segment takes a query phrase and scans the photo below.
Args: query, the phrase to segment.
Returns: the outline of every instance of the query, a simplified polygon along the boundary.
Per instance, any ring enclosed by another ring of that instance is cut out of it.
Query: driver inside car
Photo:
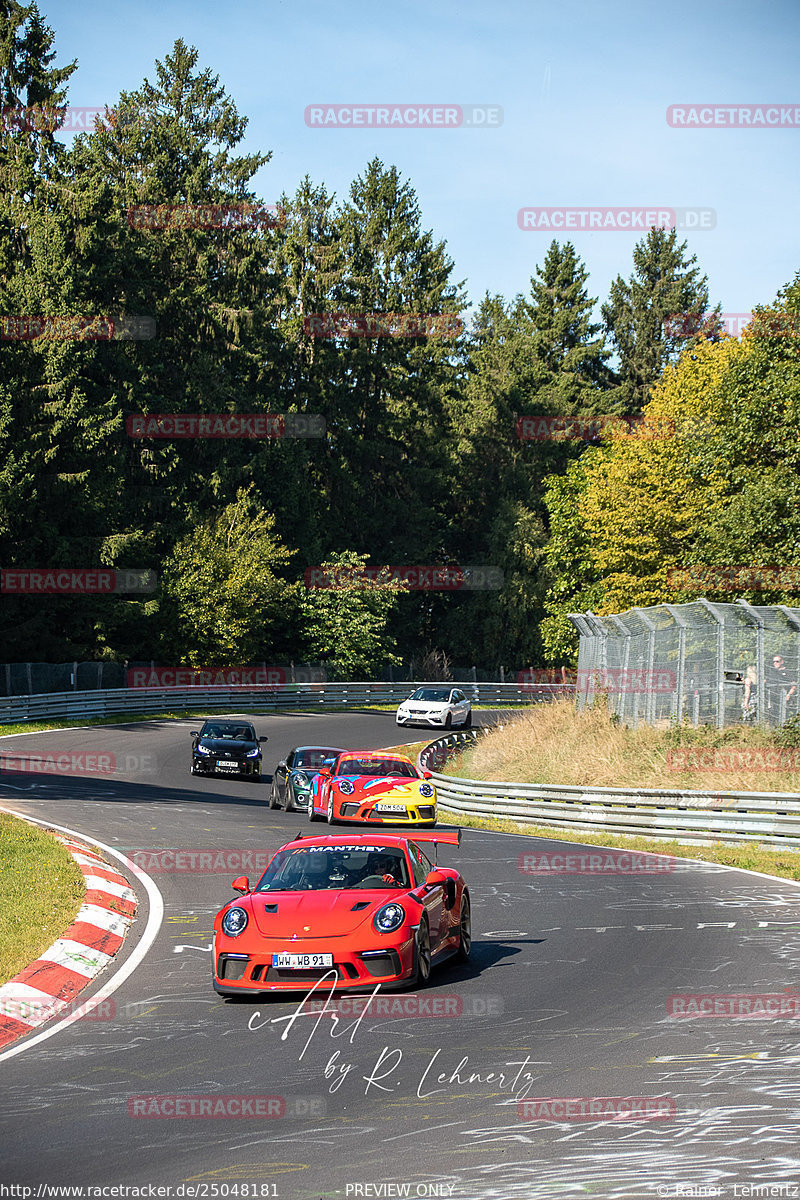
[[[396,857],[383,852],[373,852],[368,856],[367,864],[362,875],[363,879],[373,876],[379,876],[383,882],[389,885],[402,886],[401,882],[396,878],[396,874],[400,874],[400,865]]]

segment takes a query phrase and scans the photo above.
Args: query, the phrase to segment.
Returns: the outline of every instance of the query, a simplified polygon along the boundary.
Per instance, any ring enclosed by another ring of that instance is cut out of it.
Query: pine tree
[[[602,307],[602,315],[619,357],[618,382],[615,399],[615,411],[627,414],[638,414],[648,399],[650,389],[668,363],[674,362],[686,344],[695,336],[694,327],[701,325],[708,305],[707,276],[700,276],[695,254],[687,258],[687,242],[679,243],[676,230],[653,229],[633,248],[634,272],[627,282],[619,274],[611,286],[609,300]]]
[[[591,321],[596,298],[590,298],[586,286],[589,275],[570,241],[562,247],[555,239],[550,245],[542,267],[537,266],[537,276],[531,279],[531,299],[525,303],[531,321],[534,362],[539,366],[536,397],[539,412],[570,415],[605,411],[608,400],[607,393],[614,379],[606,364],[611,352],[606,349],[602,325]]]
[[[341,337],[336,340],[338,359],[335,388],[337,423],[329,440],[328,479],[332,548],[352,547],[389,562],[430,562],[441,542],[442,513],[449,507],[446,441],[446,396],[455,383],[455,340],[438,331],[431,335]],[[394,167],[386,168],[376,159],[352,185],[349,198],[335,214],[334,229],[336,271],[331,276],[328,302],[335,311],[356,314],[459,314],[465,306],[460,286],[450,281],[453,265],[443,245],[421,228],[421,215],[415,192]]]

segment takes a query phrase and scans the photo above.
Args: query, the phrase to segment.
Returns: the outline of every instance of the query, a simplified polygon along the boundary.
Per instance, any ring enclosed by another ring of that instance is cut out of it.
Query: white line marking
[[[2,809],[18,818],[48,828],[53,828],[77,838],[82,838],[128,866],[132,874],[141,882],[147,893],[149,905],[147,924],[137,945],[120,969],[77,1011],[35,1036],[0,1053],[0,1062],[23,1052],[51,1037],[84,1016],[87,1010],[114,993],[127,979],[141,963],[155,940],[163,921],[164,909],[163,897],[153,879],[136,865],[129,863],[118,851],[90,836],[68,827],[57,826],[53,822],[41,820],[13,810]]]

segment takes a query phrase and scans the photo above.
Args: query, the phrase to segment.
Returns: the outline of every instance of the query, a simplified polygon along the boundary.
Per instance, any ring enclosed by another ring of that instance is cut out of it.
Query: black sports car
[[[323,767],[329,767],[341,752],[339,748],[312,746],[301,746],[293,749],[275,768],[269,802],[269,808],[283,807],[287,810],[308,811],[309,795],[315,774]]]
[[[191,774],[216,774],[234,777],[245,776],[260,780],[262,767],[262,753],[260,743],[268,741],[266,736],[257,736],[253,727],[248,721],[209,719],[203,725],[200,731],[192,731],[191,735],[193,739]]]

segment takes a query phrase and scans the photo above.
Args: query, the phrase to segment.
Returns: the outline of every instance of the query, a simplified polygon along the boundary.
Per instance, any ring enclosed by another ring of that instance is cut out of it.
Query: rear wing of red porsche
[[[385,833],[394,838],[406,838],[420,843],[427,842],[460,846],[462,831],[460,827],[454,830],[421,829],[384,827]],[[374,828],[368,830],[355,832],[340,830],[330,833],[321,833],[310,831],[299,831],[293,840],[295,842],[305,839],[347,838],[357,844],[361,840],[367,842],[380,840],[381,830]]]
[[[417,830],[409,831],[407,836],[413,840],[420,843],[427,842],[460,846],[462,831],[460,827],[455,830]]]

